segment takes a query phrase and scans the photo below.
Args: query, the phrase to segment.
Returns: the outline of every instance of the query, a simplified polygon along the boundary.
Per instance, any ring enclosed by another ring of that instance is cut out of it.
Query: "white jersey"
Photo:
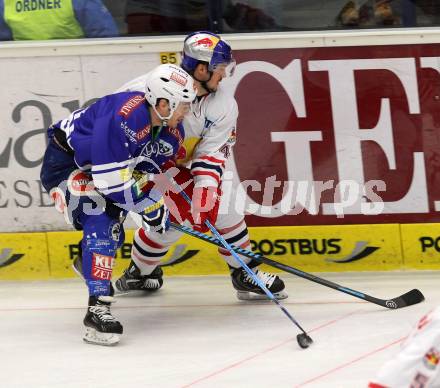
[[[383,387],[390,388],[431,388],[440,387],[440,306],[422,318],[406,340],[402,346],[400,352],[391,360],[385,363],[374,380],[369,385],[370,388],[379,388]]]
[[[192,107],[192,112],[186,116],[183,122],[185,133],[185,139],[183,145],[186,152],[185,157],[179,160],[178,164],[188,166],[191,170],[196,186],[218,186],[221,181],[227,159],[236,140],[236,126],[238,115],[238,107],[233,95],[226,92],[220,86],[216,92],[197,98]],[[148,73],[127,83],[115,92],[128,91],[144,91]]]

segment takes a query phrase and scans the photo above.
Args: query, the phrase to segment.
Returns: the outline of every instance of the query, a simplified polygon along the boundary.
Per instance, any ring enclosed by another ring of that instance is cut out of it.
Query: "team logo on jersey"
[[[436,368],[440,361],[440,353],[436,348],[432,347],[425,355],[423,360],[424,364],[427,368],[432,370]]]
[[[144,157],[150,158],[153,156],[162,156],[169,157],[173,156],[173,146],[169,143],[162,139],[158,140],[160,141],[152,142],[154,143],[149,142],[145,145],[142,151],[141,156],[146,156]]]
[[[93,253],[92,260],[92,278],[96,280],[111,280],[112,270],[115,262],[113,257],[100,254],[96,253]]]
[[[236,131],[235,126],[232,130],[230,135],[227,141],[228,144],[233,145],[236,143],[237,135],[236,136]]]
[[[205,118],[204,125],[204,129],[209,129],[214,123],[214,121],[212,121],[207,118]]]
[[[137,107],[145,101],[145,99],[143,95],[136,95],[132,97],[127,101],[124,104],[120,109],[118,113],[121,117],[122,116],[127,119],[135,109]]]
[[[73,194],[78,196],[89,195],[95,192],[95,188],[91,176],[80,170],[74,170],[69,176],[67,180],[67,187],[69,191]]]
[[[110,229],[110,235],[113,240],[114,241],[118,242],[120,237],[121,227],[122,226],[118,223],[115,223]]]

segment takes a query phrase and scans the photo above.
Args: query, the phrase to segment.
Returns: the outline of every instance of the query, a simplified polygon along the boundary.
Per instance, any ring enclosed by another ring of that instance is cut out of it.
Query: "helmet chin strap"
[[[168,122],[172,115],[172,112],[169,117],[163,118],[157,110],[155,106],[152,106],[152,107],[154,111],[157,115],[161,121],[161,129],[168,126]]]
[[[199,80],[199,79],[195,77],[194,72],[192,72],[191,76],[197,81],[198,81],[205,90],[209,92],[207,93],[212,93],[216,91],[208,87],[207,83],[211,80],[213,73],[212,71],[208,71],[209,73],[209,79],[205,81]]]

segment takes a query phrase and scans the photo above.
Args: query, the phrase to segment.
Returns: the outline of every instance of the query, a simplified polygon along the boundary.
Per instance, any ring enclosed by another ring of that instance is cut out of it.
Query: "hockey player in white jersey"
[[[434,310],[420,320],[403,344],[399,353],[393,358],[384,364],[377,375],[369,385],[369,388],[431,388],[440,387],[440,306]]]
[[[228,209],[227,214],[215,214],[218,209],[218,196],[226,161],[235,142],[238,111],[237,104],[232,94],[222,88],[220,84],[224,77],[231,76],[235,67],[230,45],[218,35],[205,31],[189,34],[184,41],[181,67],[193,76],[198,92],[190,114],[184,119],[185,135],[184,147],[187,155],[178,161],[178,165],[188,167],[193,179],[194,186],[192,197],[193,226],[203,231],[204,219],[209,219],[216,227],[228,243],[245,248],[250,249],[250,241],[244,216],[236,211],[235,203],[221,204],[220,208]],[[160,261],[166,254],[171,246],[181,237],[181,232],[170,230],[163,234],[148,232],[141,228],[136,231],[133,243],[131,263],[121,278],[116,281],[116,288],[120,291],[138,290],[153,291],[159,289],[163,283]],[[238,262],[225,249],[219,249],[219,253],[229,265],[233,287],[237,290],[237,298],[246,300],[266,298],[265,294],[240,266]],[[260,270],[256,261],[240,256],[248,264],[271,292],[280,299],[287,298],[284,283],[278,276]],[[124,85],[118,91],[139,90],[144,85],[146,74]],[[229,197],[233,201],[236,197],[233,192]],[[184,202],[177,207],[185,206]]]

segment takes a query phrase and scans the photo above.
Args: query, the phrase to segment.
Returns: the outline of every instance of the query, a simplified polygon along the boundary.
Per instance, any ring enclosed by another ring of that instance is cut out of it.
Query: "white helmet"
[[[196,98],[196,92],[192,77],[184,70],[178,66],[170,64],[162,64],[151,71],[148,76],[145,86],[145,98],[162,120],[169,120],[181,102],[191,103]],[[159,99],[164,99],[168,100],[170,107],[170,114],[166,117],[161,116],[156,110],[156,106]]]

